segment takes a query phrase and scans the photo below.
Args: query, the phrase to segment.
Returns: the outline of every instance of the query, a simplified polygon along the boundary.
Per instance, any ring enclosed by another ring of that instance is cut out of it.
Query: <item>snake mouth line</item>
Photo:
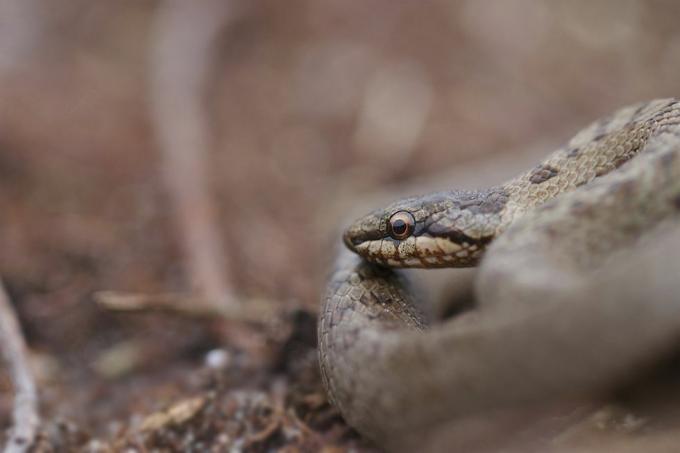
[[[347,247],[355,253],[359,253],[358,249],[362,244],[367,243],[373,241],[379,241],[384,238],[383,234],[378,231],[362,232],[358,233],[350,229],[345,232],[343,236],[343,241]]]
[[[465,267],[474,266],[478,261],[488,240],[462,240],[459,244],[447,237],[424,236],[412,237],[401,241],[383,237],[377,239],[354,242],[350,241],[347,245],[353,251],[368,261],[385,266],[398,267],[432,268],[445,267]],[[459,240],[461,236],[456,236]]]

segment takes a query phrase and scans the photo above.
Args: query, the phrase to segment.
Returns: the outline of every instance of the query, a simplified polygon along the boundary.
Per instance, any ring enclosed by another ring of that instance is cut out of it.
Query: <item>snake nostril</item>
[[[357,238],[353,235],[352,235],[351,231],[346,231],[343,235],[343,241],[346,246],[351,250],[356,252]]]

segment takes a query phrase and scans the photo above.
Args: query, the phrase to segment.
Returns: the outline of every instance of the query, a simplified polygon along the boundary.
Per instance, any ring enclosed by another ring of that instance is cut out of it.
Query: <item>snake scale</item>
[[[318,327],[320,369],[330,400],[337,406],[349,424],[368,437],[392,449],[407,435],[417,435],[436,425],[470,415],[570,395],[580,395],[609,385],[666,343],[673,330],[680,328],[678,309],[644,311],[639,304],[650,284],[651,265],[639,272],[628,251],[642,249],[651,232],[680,225],[680,102],[672,98],[631,105],[591,124],[537,166],[502,185],[476,191],[447,191],[399,200],[354,222],[347,230],[322,302]],[[474,310],[440,323],[430,321],[399,267],[465,267],[477,265]]]

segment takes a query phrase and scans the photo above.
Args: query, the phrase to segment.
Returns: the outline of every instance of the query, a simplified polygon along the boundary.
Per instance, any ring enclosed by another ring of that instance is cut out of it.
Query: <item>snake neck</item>
[[[567,144],[554,152],[534,168],[503,185],[510,199],[507,207],[502,214],[501,229],[505,228],[520,215],[564,193],[571,191],[613,171],[637,155],[650,137],[676,124],[678,120],[678,101],[674,99],[663,99],[656,101],[634,105],[622,109],[609,116],[596,121],[581,131]]]
[[[400,200],[364,216],[349,227],[345,234],[345,245],[370,262],[392,267],[468,267],[477,265],[489,243],[524,214],[549,201],[613,171],[636,156],[650,137],[678,124],[678,102],[674,100],[659,100],[625,108],[608,117],[595,122],[575,136],[567,145],[557,150],[533,169],[502,185],[478,191],[448,191]]]

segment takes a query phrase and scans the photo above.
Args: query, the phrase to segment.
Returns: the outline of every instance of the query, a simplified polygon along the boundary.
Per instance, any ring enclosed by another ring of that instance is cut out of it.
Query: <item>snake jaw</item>
[[[357,244],[352,244],[350,249],[368,261],[373,263],[391,267],[410,268],[470,267],[477,264],[483,251],[478,244],[465,243],[458,244],[446,238],[426,236],[411,237],[403,241],[397,241],[390,238],[364,241]]]

